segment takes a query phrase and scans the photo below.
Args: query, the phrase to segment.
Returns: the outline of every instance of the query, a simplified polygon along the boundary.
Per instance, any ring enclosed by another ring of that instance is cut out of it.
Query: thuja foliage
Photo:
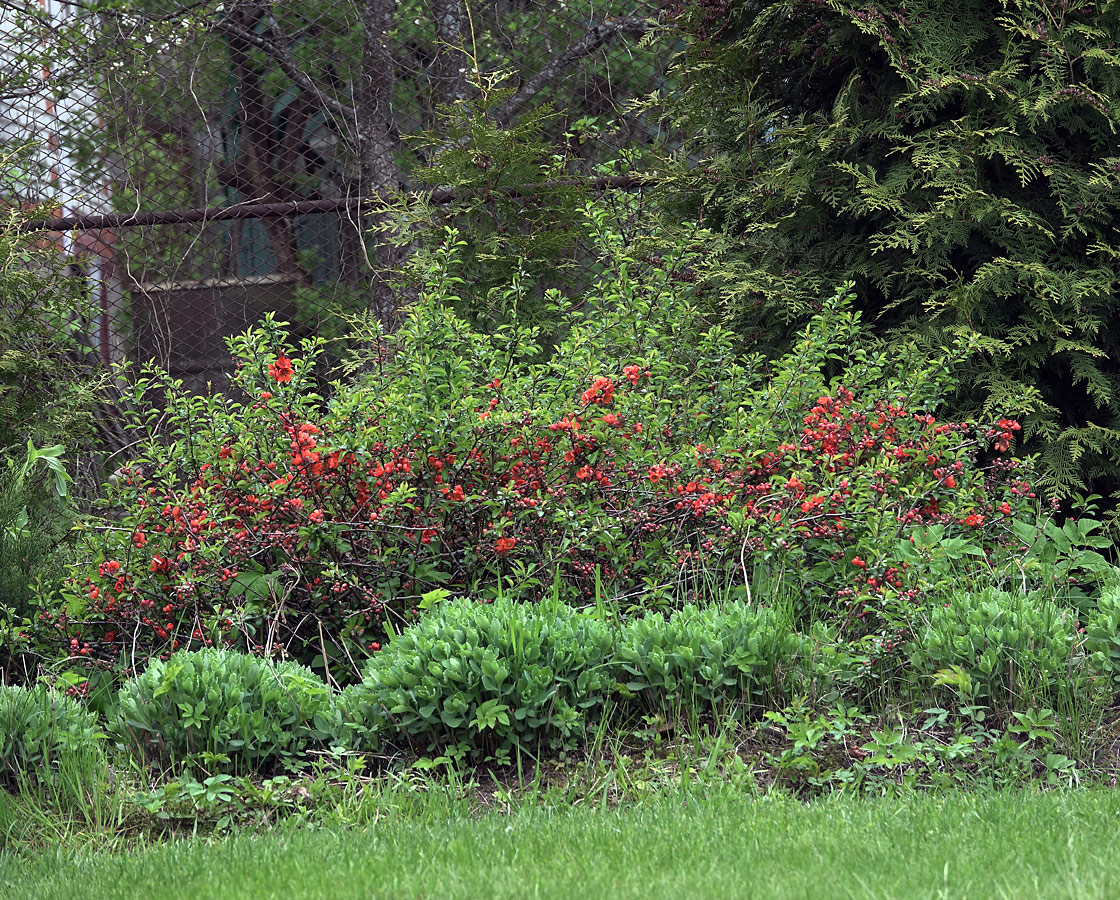
[[[399,274],[407,288],[422,289],[428,255],[443,245],[447,227],[456,227],[461,237],[458,261],[462,282],[452,301],[457,312],[478,327],[490,329],[513,320],[544,323],[550,312],[543,295],[548,288],[571,292],[583,275],[590,232],[582,211],[590,193],[574,171],[572,158],[549,132],[563,117],[546,106],[531,110],[510,125],[499,124],[492,116],[515,91],[498,77],[481,77],[471,97],[441,111],[439,126],[409,139],[426,163],[413,174],[419,184],[440,196],[437,202],[428,202],[433,195],[413,192],[383,206],[381,231],[392,241],[409,245],[408,259]],[[509,288],[516,275],[521,289],[512,293]]]
[[[676,212],[701,218],[715,233],[707,275],[718,284],[739,327],[759,340],[783,340],[836,282],[854,280],[857,306],[881,334],[915,333],[935,341],[963,331],[982,337],[956,398],[958,409],[1015,415],[1041,457],[1041,480],[1058,495],[1090,482],[1110,493],[1120,487],[1120,329],[1115,297],[1120,269],[1120,5],[1106,0],[916,0],[693,0],[684,4],[679,20],[692,40],[681,66],[672,114],[704,159],[673,184]]]

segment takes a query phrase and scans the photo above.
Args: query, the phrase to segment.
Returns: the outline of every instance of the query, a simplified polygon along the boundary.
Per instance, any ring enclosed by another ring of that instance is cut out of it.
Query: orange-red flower
[[[611,403],[613,399],[614,385],[610,379],[603,377],[597,377],[593,379],[591,387],[582,394],[581,401],[584,406],[593,403],[604,405]]]
[[[290,382],[292,378],[293,372],[292,362],[282,350],[274,362],[269,364],[268,369],[269,375],[278,383],[283,383]]]

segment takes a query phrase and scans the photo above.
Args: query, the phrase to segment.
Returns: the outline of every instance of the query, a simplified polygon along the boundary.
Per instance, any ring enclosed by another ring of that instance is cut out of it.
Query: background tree
[[[515,127],[520,117],[547,102],[561,111],[546,136],[562,148],[571,122],[601,119],[629,135],[645,126],[621,114],[621,99],[647,91],[658,70],[654,48],[634,46],[634,39],[646,33],[659,5],[649,0],[579,0],[559,5],[530,0],[356,0],[346,3],[293,3],[286,0],[243,0],[182,4],[158,0],[92,1],[81,6],[100,23],[100,41],[129,44],[136,56],[129,64],[99,75],[101,99],[96,129],[82,124],[62,142],[87,145],[86,164],[96,171],[114,167],[117,206],[124,210],[377,197],[416,183],[411,173],[444,143],[409,144],[405,138],[446,123],[436,111],[475,98],[479,79],[505,71],[512,89],[489,114],[501,127]],[[295,285],[354,289],[388,324],[396,302],[385,274],[400,261],[391,241],[372,241],[361,213],[352,209],[331,221],[285,218],[209,226],[203,241],[196,226],[144,237],[128,256],[155,262],[145,280],[238,275],[286,276]],[[595,162],[608,154],[590,142],[580,150]],[[225,246],[224,252],[199,252],[208,243]]]
[[[856,282],[859,305],[881,334],[919,334],[934,344],[956,331],[982,335],[981,352],[969,359],[958,408],[1021,417],[1031,446],[1041,452],[1044,485],[1060,496],[1087,485],[1115,495],[1120,483],[1120,311],[1115,300],[1120,270],[1120,4],[1106,0],[908,0],[692,0],[679,13],[690,42],[677,73],[680,89],[669,102],[670,113],[704,161],[674,178],[669,203],[676,214],[701,219],[715,231],[706,274],[721,290],[728,312],[752,340],[781,342],[841,280]]]

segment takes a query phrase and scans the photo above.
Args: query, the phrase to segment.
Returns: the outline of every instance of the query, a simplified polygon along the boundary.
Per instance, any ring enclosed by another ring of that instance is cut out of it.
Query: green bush
[[[824,616],[865,633],[890,623],[885,597],[923,588],[932,561],[947,580],[975,558],[1008,559],[1007,522],[1037,514],[1025,467],[1004,456],[1019,426],[1007,420],[985,423],[939,422],[934,416],[952,349],[937,357],[862,346],[861,325],[842,294],[828,299],[795,351],[770,365],[740,355],[728,332],[705,324],[676,277],[692,265],[686,255],[648,265],[612,240],[603,244],[605,275],[564,340],[546,355],[535,329],[512,327],[485,336],[449,311],[459,263],[451,247],[388,346],[367,332],[360,368],[321,397],[314,377],[322,346],[313,342],[288,356],[289,337],[274,319],[230,343],[239,362],[225,395],[195,396],[157,373],[139,382],[137,392],[165,398],[160,413],[135,411],[133,459],[106,493],[107,527],[83,531],[77,553],[88,562],[66,586],[67,620],[35,628],[47,654],[75,640],[101,663],[220,644],[269,654],[271,641],[303,664],[355,679],[374,644],[386,643],[385,623],[411,623],[424,595],[436,589],[487,600],[502,591],[533,603],[557,581],[561,599],[576,605],[594,597],[639,598],[642,608],[674,609],[715,584],[741,584],[742,574],[783,585],[804,621]],[[967,547],[951,556],[899,558],[913,531],[935,529],[937,545]]]
[[[699,700],[713,705],[722,700],[766,701],[777,699],[782,691],[782,672],[790,667],[798,642],[787,620],[775,610],[734,601],[724,608],[687,606],[668,617],[654,612],[628,623],[622,631],[615,654],[615,670],[618,681],[636,695],[643,707],[661,710],[678,698],[687,707]]]
[[[747,338],[788,340],[790,323],[805,322],[822,293],[848,278],[857,282],[858,307],[881,335],[918,334],[936,344],[952,333],[972,332],[984,338],[984,352],[969,356],[956,403],[971,416],[978,407],[1020,418],[1031,448],[1039,450],[1045,486],[1065,495],[1088,482],[1105,494],[1120,487],[1120,373],[1114,295],[1120,264],[1115,235],[1120,218],[1120,150],[1115,129],[1120,113],[1120,6],[1095,0],[1057,4],[1034,0],[918,0],[905,4],[848,3],[841,0],[730,0],[683,4],[681,23],[689,46],[677,71],[678,90],[655,101],[669,103],[678,133],[689,135],[682,161],[703,157],[704,163],[667,180],[677,214],[716,231],[700,277],[716,286]]]
[[[347,688],[340,702],[357,746],[374,747],[381,737],[405,736],[422,747],[455,756],[478,758],[537,751],[543,745],[554,748],[574,743],[602,703],[612,682],[608,663],[613,646],[609,626],[558,602],[547,601],[533,607],[502,598],[491,604],[462,599],[443,603],[416,622],[367,662],[362,683]]]
[[[849,642],[844,640],[837,626],[823,621],[815,621],[805,632],[795,636],[798,643],[793,669],[788,680],[791,695],[804,697],[811,703],[834,703],[842,700],[846,702],[867,696],[869,689],[881,685],[881,679],[871,674],[872,655],[867,641]]]
[[[40,685],[31,687],[0,685],[0,780],[11,787],[27,779],[39,781],[50,774],[62,771],[87,775],[102,761],[100,741],[103,737],[95,716],[76,700]]]
[[[89,452],[97,387],[102,383],[86,345],[82,322],[88,322],[87,279],[66,274],[69,261],[53,244],[21,229],[22,223],[53,208],[50,204],[27,213],[9,208],[0,218],[0,666],[10,677],[29,674],[35,665],[27,661],[27,636],[37,618],[35,596],[38,587],[50,588],[65,579],[63,563],[74,518],[67,471],[76,468],[71,453],[80,446]],[[9,175],[18,164],[18,153],[0,155],[0,174]]]
[[[180,765],[193,755],[212,754],[207,764],[244,771],[273,766],[303,751],[317,740],[331,736],[331,696],[328,686],[307,668],[291,662],[275,662],[226,650],[208,649],[174,654],[164,661],[153,661],[139,677],[123,686],[118,696],[114,728],[131,748],[149,757]]]
[[[911,646],[911,662],[919,673],[956,686],[964,694],[997,706],[1038,705],[1037,698],[1051,699],[1064,686],[1072,686],[1080,669],[1076,639],[1077,616],[1070,610],[1031,594],[986,590],[954,594],[945,605],[932,609],[927,622]]]
[[[1114,587],[1104,591],[1098,599],[1094,610],[1090,612],[1086,626],[1086,652],[1090,655],[1093,666],[1096,670],[1109,676],[1114,684],[1120,685],[1120,589]]]

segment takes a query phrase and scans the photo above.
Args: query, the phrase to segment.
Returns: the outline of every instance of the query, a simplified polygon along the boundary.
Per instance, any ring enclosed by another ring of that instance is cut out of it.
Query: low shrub
[[[1095,670],[1108,676],[1113,685],[1113,690],[1120,689],[1120,588],[1112,587],[1102,592],[1091,612],[1088,614],[1085,632],[1085,648],[1090,657]]]
[[[143,673],[120,688],[116,706],[113,729],[128,747],[146,757],[179,765],[195,757],[204,759],[207,766],[224,770],[247,771],[276,767],[317,741],[331,737],[332,725],[331,695],[328,686],[309,669],[289,661],[276,662],[231,651],[212,648],[198,651],[182,651],[152,662]]]
[[[463,599],[441,602],[367,661],[362,682],[346,688],[339,702],[355,744],[369,749],[396,737],[409,739],[421,749],[461,758],[499,758],[572,745],[595,716],[613,684],[609,664],[613,641],[609,625],[552,600],[529,606],[503,597],[491,604]]]
[[[810,703],[825,704],[863,700],[881,686],[881,680],[872,668],[874,657],[868,644],[876,644],[878,640],[847,642],[833,624],[817,620],[804,632],[796,636],[798,644],[792,672],[787,680],[790,696],[800,696]]]
[[[27,780],[41,782],[61,772],[87,781],[103,763],[102,734],[95,716],[77,700],[41,685],[30,686],[0,685],[0,781],[11,788]]]
[[[967,697],[983,700],[994,706],[1025,708],[1051,702],[1061,690],[1076,692],[1078,681],[1087,673],[1082,663],[1082,651],[1077,642],[1077,618],[1074,612],[1039,597],[1037,593],[1018,593],[989,589],[973,592],[960,592],[949,597],[947,602],[930,610],[926,624],[918,630],[911,645],[910,660],[918,673],[953,687]]]
[[[429,285],[388,343],[373,333],[360,343],[377,349],[325,399],[316,392],[320,343],[293,352],[281,324],[270,321],[232,344],[239,366],[226,396],[198,397],[158,373],[138,385],[136,458],[109,492],[112,523],[83,533],[86,568],[34,623],[45,650],[105,660],[124,654],[137,668],[150,655],[214,644],[291,657],[320,670],[357,677],[362,657],[416,617],[423,596],[438,588],[485,600],[503,589],[529,602],[548,594],[555,579],[564,602],[580,603],[599,593],[640,610],[676,608],[717,584],[743,584],[744,574],[765,569],[794,593],[800,625],[821,615],[859,633],[881,628],[890,621],[889,599],[924,591],[931,566],[1001,558],[1021,545],[1009,524],[1037,507],[1024,467],[1005,455],[1019,427],[1013,422],[940,422],[933,416],[954,350],[934,360],[914,348],[862,347],[860,325],[843,293],[829,300],[792,352],[774,362],[741,355],[731,333],[705,322],[690,303],[687,255],[650,261],[605,238],[605,274],[557,347],[544,349],[535,330],[514,326],[480,334],[450,310],[456,283],[454,251],[436,257]],[[948,562],[936,550],[902,559],[910,532],[937,527],[939,543],[965,546]],[[143,397],[164,393],[163,415],[149,414]]]
[[[779,700],[783,692],[783,674],[788,673],[799,643],[788,620],[776,610],[733,601],[722,608],[699,608],[690,604],[668,617],[656,611],[625,624],[619,637],[614,659],[617,681],[637,698],[642,707],[657,711],[669,709],[680,703],[686,709],[694,708],[699,700],[709,707],[724,702],[766,703]]]

